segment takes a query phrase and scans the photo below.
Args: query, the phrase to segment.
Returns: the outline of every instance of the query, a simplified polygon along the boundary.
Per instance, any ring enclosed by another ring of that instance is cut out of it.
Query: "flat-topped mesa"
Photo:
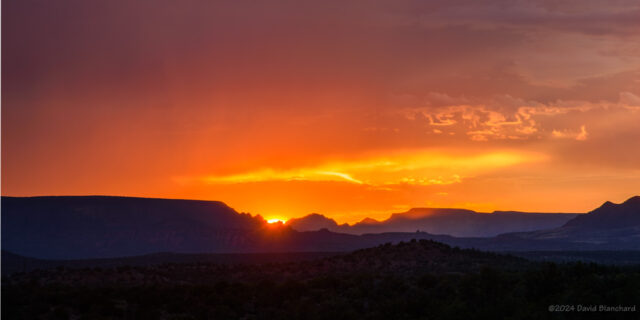
[[[388,220],[401,219],[418,219],[438,215],[470,215],[478,213],[471,210],[464,209],[448,208],[413,208],[408,211],[403,213],[398,213],[392,214]]]
[[[54,196],[52,197],[2,197],[2,248],[11,251],[29,256],[48,258],[106,257],[132,255],[163,251],[193,251],[206,252],[241,247],[247,234],[257,231],[266,223],[263,219],[246,214],[239,213],[222,202],[213,201],[99,196]]]

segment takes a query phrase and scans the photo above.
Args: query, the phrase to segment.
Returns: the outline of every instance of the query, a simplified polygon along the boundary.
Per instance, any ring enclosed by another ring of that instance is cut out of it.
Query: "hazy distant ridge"
[[[299,231],[312,231],[324,228],[336,232],[355,234],[392,232],[414,232],[418,230],[435,234],[445,234],[460,237],[490,237],[504,233],[529,231],[559,227],[577,216],[577,214],[559,213],[537,213],[506,211],[496,211],[492,213],[481,213],[470,210],[460,209],[432,208],[414,208],[406,212],[393,214],[387,220],[379,221],[368,218],[352,225],[343,224],[339,225],[334,220],[319,214],[311,214],[304,217],[287,221],[287,225]]]

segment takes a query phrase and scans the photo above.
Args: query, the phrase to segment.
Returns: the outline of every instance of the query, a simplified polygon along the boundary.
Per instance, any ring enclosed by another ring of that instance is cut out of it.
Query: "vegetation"
[[[476,251],[453,248],[435,242],[422,240],[361,250],[345,255],[303,262],[232,265],[208,263],[188,263],[130,267],[41,270],[4,276],[2,283],[2,318],[7,319],[355,319],[501,319],[585,318],[585,312],[548,312],[548,305],[635,305],[640,299],[640,267],[617,267],[578,263],[566,264],[532,263],[520,258]],[[629,313],[591,313],[594,318],[629,317]]]

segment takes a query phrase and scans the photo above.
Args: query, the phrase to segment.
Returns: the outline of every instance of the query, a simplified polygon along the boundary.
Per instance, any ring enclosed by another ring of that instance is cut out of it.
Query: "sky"
[[[640,3],[635,0],[542,0],[254,1],[140,0],[136,1],[2,0],[2,194],[14,196],[53,195],[114,195],[219,200],[238,210],[272,219],[286,219],[316,212],[349,224],[367,217],[382,219],[413,207],[457,207],[481,211],[508,210],[547,212],[586,212],[607,201],[620,202],[640,192]]]

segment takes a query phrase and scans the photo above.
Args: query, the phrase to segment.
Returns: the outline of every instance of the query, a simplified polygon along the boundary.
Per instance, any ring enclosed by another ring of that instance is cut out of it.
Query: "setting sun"
[[[273,218],[271,219],[266,219],[267,223],[271,224],[278,223],[283,223],[283,225],[286,221],[285,219]]]

